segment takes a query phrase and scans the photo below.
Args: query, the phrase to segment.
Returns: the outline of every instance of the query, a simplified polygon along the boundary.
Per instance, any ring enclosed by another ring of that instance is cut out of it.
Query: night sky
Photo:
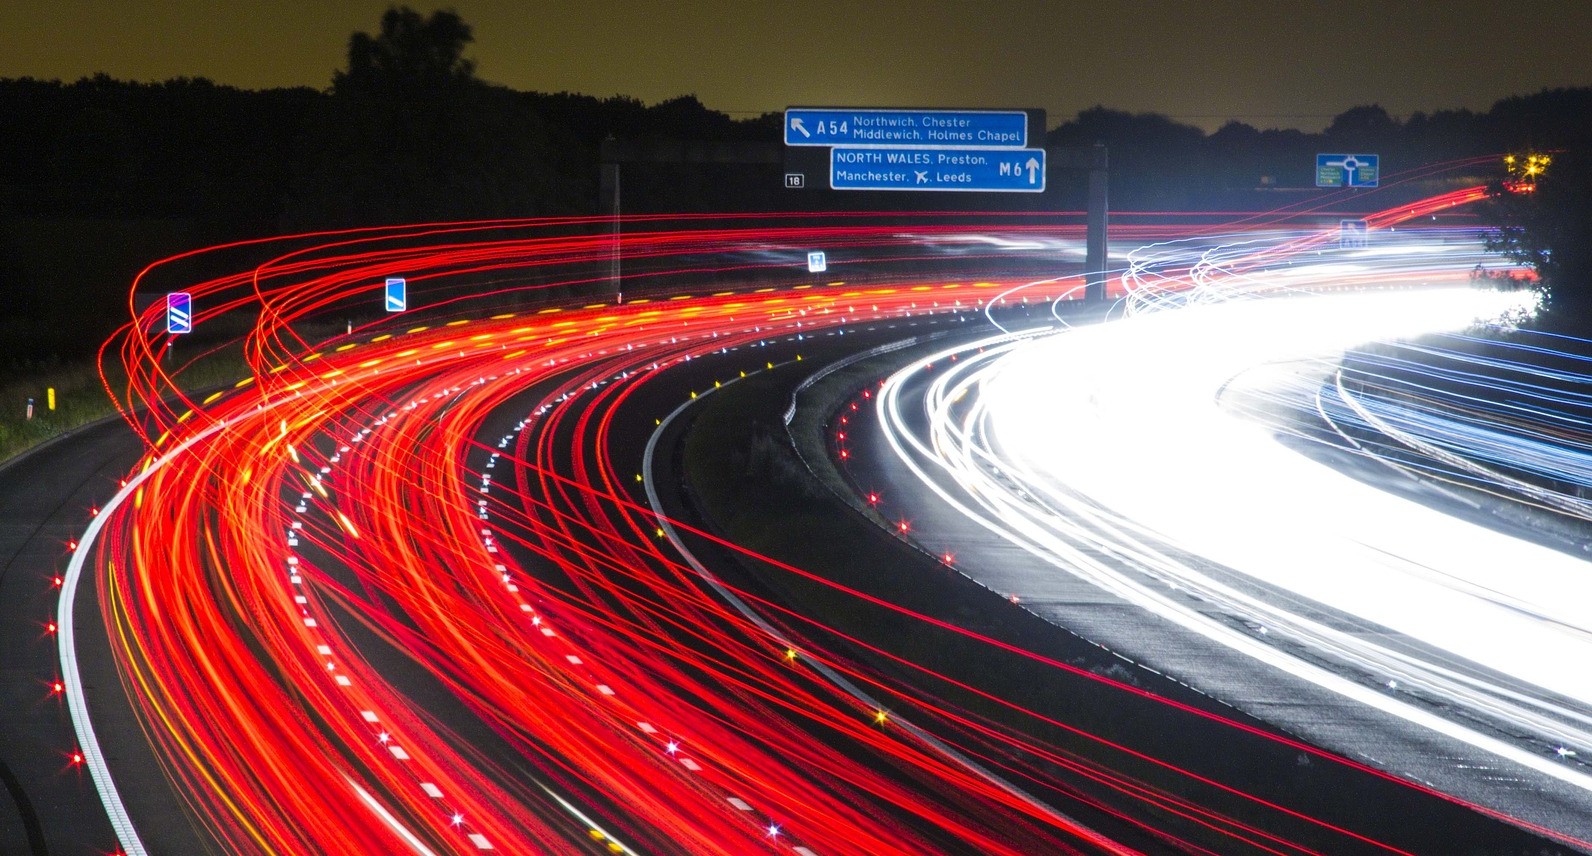
[[[690,4],[635,0],[464,0],[451,4],[475,30],[479,76],[517,89],[634,96],[648,103],[692,93],[711,108],[747,116],[795,104],[860,106],[1043,107],[1055,124],[1092,105],[1161,113],[1212,130],[1231,117],[1263,127],[1318,129],[1350,106],[1378,102],[1395,116],[1460,106],[1484,111],[1494,100],[1547,87],[1592,85],[1592,0],[1521,4],[1481,0],[1229,0],[1061,2],[1057,0],[865,0],[703,0]],[[100,71],[138,81],[199,75],[244,88],[328,84],[353,30],[375,31],[387,2],[158,0],[19,0],[0,7],[0,76],[74,79]],[[437,6],[413,2],[424,13]]]

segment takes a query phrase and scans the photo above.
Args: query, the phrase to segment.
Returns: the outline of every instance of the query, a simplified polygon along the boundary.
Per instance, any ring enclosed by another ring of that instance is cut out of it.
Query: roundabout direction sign
[[[1379,182],[1379,156],[1374,154],[1318,154],[1316,158],[1316,187],[1377,187]]]

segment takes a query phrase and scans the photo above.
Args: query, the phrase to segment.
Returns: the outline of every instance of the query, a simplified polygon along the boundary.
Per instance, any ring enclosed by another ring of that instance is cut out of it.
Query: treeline
[[[760,143],[776,155],[781,135],[779,113],[736,121],[687,95],[650,106],[630,98],[520,92],[481,81],[466,53],[474,32],[456,13],[394,7],[382,16],[378,32],[351,35],[345,67],[332,71],[330,87],[245,91],[193,77],[149,84],[118,81],[102,75],[78,81],[0,80],[0,215],[186,220],[208,241],[296,230],[435,220],[597,213],[599,148],[606,137],[636,143],[670,140]],[[1411,169],[1529,147],[1549,149],[1573,145],[1588,133],[1592,88],[1550,90],[1501,100],[1488,111],[1444,110],[1397,119],[1377,105],[1353,106],[1317,134],[1229,123],[1212,134],[1157,114],[1133,114],[1095,106],[1050,130],[1043,141],[1051,148],[1103,144],[1110,150],[1112,196],[1117,208],[1192,210],[1273,205],[1266,192],[1314,192],[1314,157],[1317,152],[1378,153],[1389,182]],[[920,207],[1075,208],[1082,203],[1082,177],[1053,169],[1045,195],[831,193],[820,179],[799,193],[784,190],[780,163],[754,164],[627,165],[623,208],[631,212]]]
[[[1307,133],[1293,129],[1261,129],[1233,120],[1211,134],[1156,114],[1134,114],[1098,107],[1086,110],[1049,133],[1047,141],[1050,146],[1074,146],[1102,142],[1109,146],[1113,207],[1178,210],[1198,210],[1236,204],[1242,207],[1264,207],[1267,192],[1314,193],[1314,155],[1322,152],[1379,154],[1383,181],[1392,181],[1408,170],[1516,151],[1557,149],[1583,144],[1592,128],[1592,88],[1553,89],[1500,100],[1487,111],[1441,110],[1398,119],[1378,105],[1356,106],[1335,117],[1321,133]],[[1484,181],[1498,174],[1502,163],[1491,160],[1450,178],[1454,181]]]
[[[632,98],[520,92],[466,78],[435,87],[403,90],[346,83],[329,89],[238,90],[200,78],[151,83],[118,82],[103,75],[73,82],[0,79],[0,216],[187,220],[197,225],[205,241],[297,230],[429,220],[597,213],[599,145],[608,136],[626,140],[744,141],[778,145],[779,114],[738,121],[687,96],[648,106]],[[1157,114],[1134,114],[1095,106],[1048,132],[1051,147],[1104,143],[1110,150],[1113,207],[1178,210],[1265,206],[1268,192],[1313,192],[1314,155],[1319,152],[1379,153],[1385,177],[1416,167],[1529,148],[1563,148],[1587,133],[1592,89],[1561,89],[1501,100],[1489,112],[1443,111],[1397,119],[1376,105],[1350,108],[1320,133],[1267,129],[1232,121],[1212,134]],[[912,202],[920,196],[783,191],[778,163],[749,170],[702,164],[689,169],[642,165],[629,169],[624,208],[633,212],[840,207],[863,195],[870,209]],[[1072,208],[1081,205],[1081,180],[1054,169],[1044,199],[975,194],[974,205]]]
[[[632,98],[518,92],[472,81],[419,93],[286,89],[247,91],[196,78],[142,84],[98,76],[71,83],[0,78],[0,215],[131,219],[176,218],[200,222],[211,238],[243,237],[292,230],[428,220],[592,213],[597,209],[598,146],[606,135],[625,139],[768,140],[778,135],[778,118],[736,122],[687,95],[650,106]]]

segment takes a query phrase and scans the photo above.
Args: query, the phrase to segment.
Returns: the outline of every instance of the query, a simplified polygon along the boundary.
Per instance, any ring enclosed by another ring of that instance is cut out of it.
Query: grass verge
[[[91,358],[42,369],[0,384],[0,463],[10,460],[45,442],[80,427],[114,415],[117,411],[106,391],[97,365]],[[178,378],[184,390],[191,392],[229,385],[248,374],[248,369],[242,358],[241,346],[233,345],[207,354],[185,367]],[[113,388],[123,388],[127,378],[118,366],[110,369],[106,378]],[[55,395],[55,409],[49,408],[49,392],[53,388]],[[27,406],[29,398],[34,402],[32,417],[28,417]]]

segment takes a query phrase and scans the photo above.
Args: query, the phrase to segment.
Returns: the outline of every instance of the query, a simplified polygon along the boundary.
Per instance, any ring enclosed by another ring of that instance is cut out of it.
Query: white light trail
[[[1481,527],[1365,483],[1277,441],[1279,432],[1334,385],[1343,351],[1369,342],[1401,340],[1529,311],[1533,292],[1421,286],[1465,279],[1481,248],[1464,239],[1408,240],[1405,254],[1383,247],[1322,258],[1282,251],[1295,236],[1280,235],[1205,249],[1164,243],[1132,255],[1124,281],[1133,291],[1128,319],[1049,335],[998,339],[933,357],[892,377],[878,399],[889,442],[926,485],[974,520],[1058,568],[1220,643],[1331,690],[1590,791],[1592,778],[1577,764],[1481,733],[1365,682],[1368,674],[1525,731],[1550,746],[1592,747],[1592,604],[1592,563],[1528,540]],[[1300,642],[1342,665],[1336,672],[1284,653],[1273,640]],[[1298,608],[1302,597],[1349,618],[1353,631],[1316,620]],[[1264,630],[1246,632],[1212,611]],[[1493,432],[1491,455],[1510,447]],[[931,381],[919,371],[926,364],[939,365]]]

